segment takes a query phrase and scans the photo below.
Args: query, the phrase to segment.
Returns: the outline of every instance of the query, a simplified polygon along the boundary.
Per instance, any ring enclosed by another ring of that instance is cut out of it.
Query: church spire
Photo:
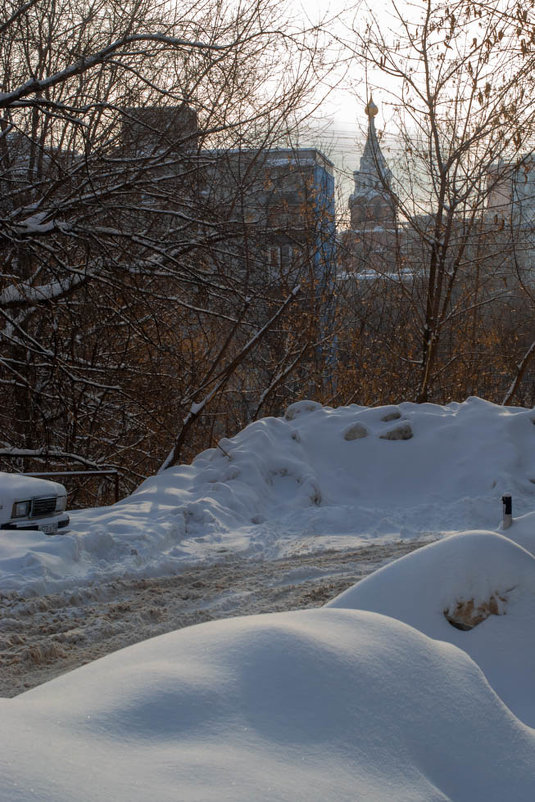
[[[359,170],[354,171],[353,175],[355,184],[355,189],[349,200],[352,227],[354,228],[366,220],[380,222],[392,217],[392,208],[389,196],[389,189],[391,181],[391,173],[380,147],[375,127],[375,118],[378,113],[378,109],[371,95],[365,108],[365,112],[368,118],[368,128],[367,137],[363,153],[360,159]]]

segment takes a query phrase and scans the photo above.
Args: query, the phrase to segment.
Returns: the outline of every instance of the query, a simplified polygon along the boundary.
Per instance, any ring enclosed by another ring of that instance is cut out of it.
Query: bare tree
[[[317,35],[292,31],[276,1],[251,2],[233,7],[219,0],[177,7],[140,0],[39,1],[5,4],[0,20],[0,59],[3,75],[0,127],[1,364],[2,456],[76,462],[85,466],[126,466],[133,482],[159,465],[199,396],[224,403],[231,375],[282,314],[300,282],[296,273],[285,296],[266,270],[260,246],[251,242],[258,230],[242,201],[259,174],[247,168],[229,197],[221,197],[220,151],[263,153],[292,136],[322,66]],[[209,424],[190,450],[211,443]],[[254,386],[258,404],[267,387]]]
[[[388,14],[369,13],[368,24],[353,31],[353,52],[366,66],[369,90],[379,86],[390,135],[398,143],[394,182],[383,185],[397,211],[402,246],[390,255],[384,273],[397,273],[399,289],[407,310],[401,331],[382,323],[392,346],[395,341],[397,360],[405,362],[407,383],[401,391],[418,401],[447,400],[471,390],[503,394],[503,358],[488,336],[491,327],[498,338],[502,316],[517,308],[518,283],[509,257],[512,244],[504,234],[503,208],[494,208],[495,200],[514,172],[522,168],[531,142],[535,110],[532,78],[533,42],[525,13],[517,3],[487,2],[426,0],[420,7],[392,3]],[[491,373],[501,376],[492,384]],[[409,269],[409,282],[402,274]]]

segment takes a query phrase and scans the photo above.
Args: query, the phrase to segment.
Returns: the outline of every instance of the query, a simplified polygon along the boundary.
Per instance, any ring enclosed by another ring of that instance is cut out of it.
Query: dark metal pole
[[[513,521],[512,514],[512,497],[509,493],[502,496],[503,510],[503,522],[502,526],[503,530],[508,529],[511,525]]]

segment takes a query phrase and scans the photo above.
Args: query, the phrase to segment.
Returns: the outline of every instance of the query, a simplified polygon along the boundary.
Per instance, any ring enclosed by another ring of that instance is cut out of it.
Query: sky
[[[357,170],[365,141],[368,121],[364,111],[366,103],[366,81],[363,67],[354,60],[346,65],[342,65],[334,73],[333,81],[340,81],[322,103],[313,119],[312,126],[318,132],[306,137],[306,142],[318,147],[335,163],[338,194],[337,203],[342,211],[347,205],[349,195],[353,190],[353,171]],[[307,25],[328,21],[327,28],[330,32],[342,38],[348,38],[350,26],[363,26],[367,12],[365,3],[358,3],[352,8],[343,0],[331,0],[327,3],[316,0],[305,2],[301,0],[290,0],[289,5],[298,20]],[[389,133],[388,108],[381,101],[386,94],[375,88],[374,99],[379,108],[376,124],[386,158],[395,154],[396,142],[393,132]],[[375,15],[383,16],[388,25],[388,0],[380,0],[373,5]],[[379,86],[383,79],[378,74],[374,79]],[[337,53],[333,47],[332,53],[335,58]]]

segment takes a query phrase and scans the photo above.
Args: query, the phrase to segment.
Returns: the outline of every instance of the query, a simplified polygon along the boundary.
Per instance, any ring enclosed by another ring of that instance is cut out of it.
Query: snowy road
[[[84,588],[74,593],[69,591],[29,599],[12,592],[0,596],[2,615],[0,626],[0,696],[10,697],[120,648],[166,632],[205,621],[239,615],[307,608],[320,606],[363,577],[385,564],[435,539],[424,539],[367,545],[355,550],[299,555],[273,561],[248,561],[234,558],[214,565],[189,568],[174,577],[151,579],[122,579]]]

